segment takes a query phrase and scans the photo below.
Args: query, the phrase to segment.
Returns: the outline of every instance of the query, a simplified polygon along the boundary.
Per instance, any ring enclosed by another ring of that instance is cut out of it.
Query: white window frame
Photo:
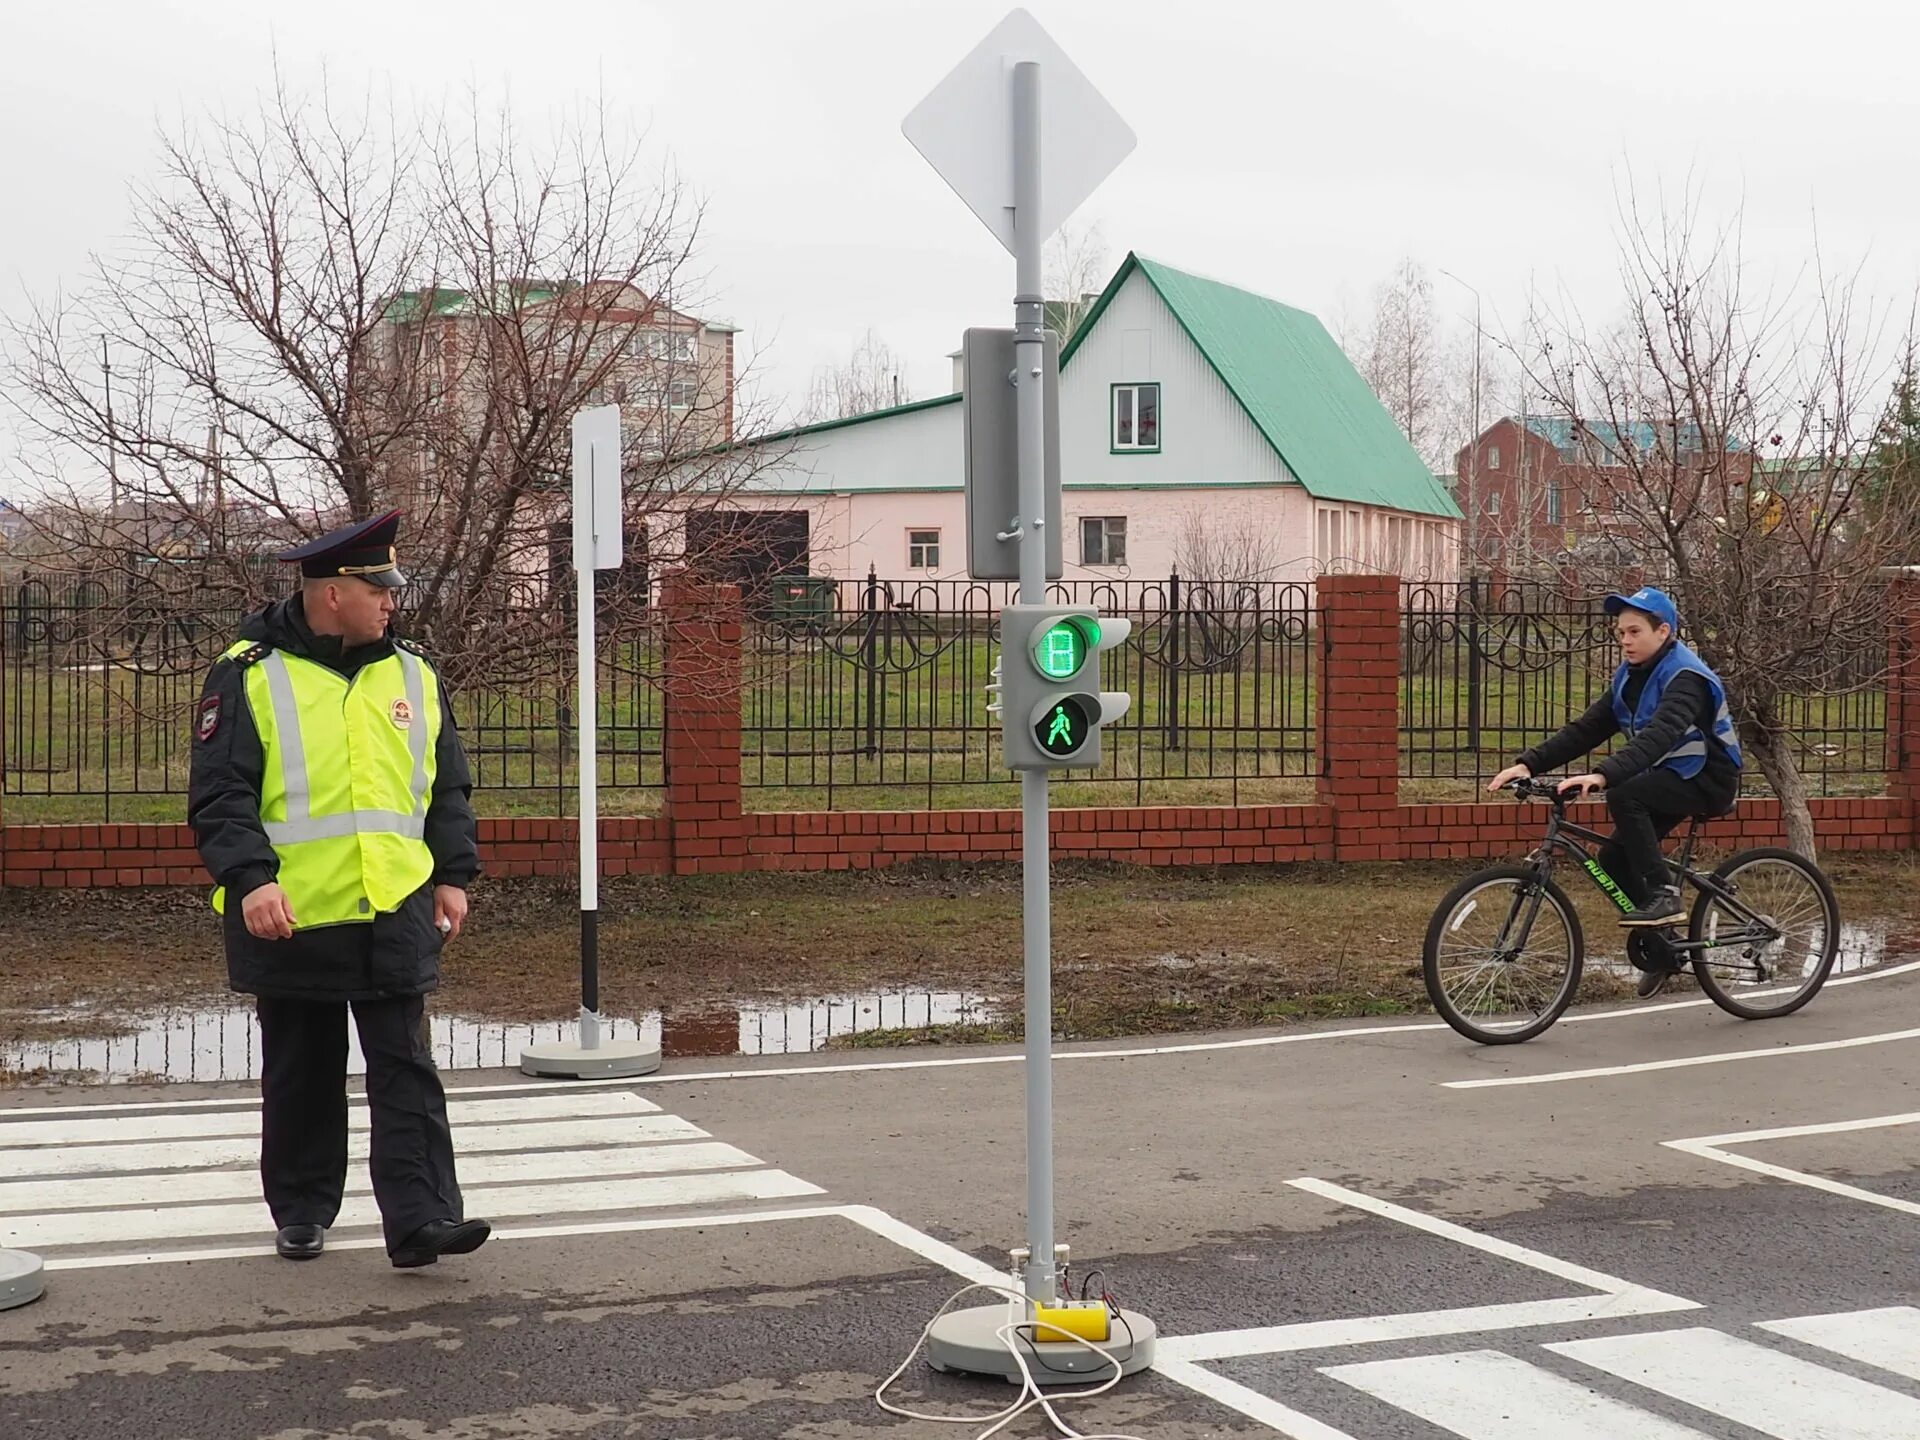
[[[1116,568],[1126,566],[1127,516],[1098,515],[1079,517],[1081,565],[1085,567]],[[1099,558],[1088,558],[1088,524],[1098,524],[1101,528]],[[1119,542],[1119,557],[1112,556],[1113,542],[1116,536]]]
[[[1162,388],[1159,382],[1119,382],[1111,385],[1110,414],[1110,454],[1159,454],[1163,444],[1164,416],[1162,404]],[[1147,389],[1153,392],[1155,419],[1155,441],[1150,445],[1139,442],[1139,394]],[[1123,443],[1120,437],[1120,424],[1124,398],[1132,439]]]
[[[1487,470],[1498,471],[1501,467],[1501,454],[1499,446],[1490,446],[1487,451]]]
[[[939,527],[909,527],[907,531],[907,566],[909,570],[938,571],[941,567],[941,531]],[[929,536],[930,540],[921,538]]]

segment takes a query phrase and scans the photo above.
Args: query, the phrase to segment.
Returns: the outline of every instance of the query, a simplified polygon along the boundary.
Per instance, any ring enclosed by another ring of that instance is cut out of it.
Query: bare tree
[[[1184,511],[1174,542],[1174,564],[1189,595],[1207,590],[1215,607],[1231,608],[1241,587],[1273,578],[1284,562],[1276,547],[1276,534],[1248,510],[1229,510],[1200,506]]]
[[[1449,460],[1460,441],[1456,415],[1464,353],[1457,339],[1447,337],[1435,310],[1432,280],[1425,267],[1408,257],[1374,291],[1369,314],[1357,324],[1343,324],[1343,347],[1412,445],[1434,466]]]
[[[1043,287],[1049,299],[1047,322],[1066,342],[1089,312],[1108,280],[1107,246],[1099,224],[1062,226],[1046,244]]]
[[[1525,366],[1547,410],[1570,421],[1582,470],[1612,493],[1617,559],[1673,592],[1689,639],[1726,682],[1746,754],[1757,762],[1782,804],[1790,845],[1811,858],[1814,838],[1807,788],[1795,756],[1794,706],[1800,699],[1882,678],[1859,667],[1885,641],[1884,564],[1899,558],[1912,524],[1862,524],[1871,494],[1868,440],[1880,424],[1888,312],[1860,294],[1853,280],[1825,277],[1783,293],[1755,294],[1743,267],[1738,224],[1717,232],[1702,225],[1697,201],[1646,208],[1630,193],[1622,199],[1624,318],[1593,330],[1572,311],[1542,320],[1535,348],[1547,361]]]
[[[904,378],[904,366],[888,344],[869,329],[854,345],[845,363],[815,368],[802,418],[808,423],[856,417],[911,401],[912,394]]]
[[[253,602],[282,583],[264,552],[390,505],[408,509],[408,627],[430,641],[453,676],[552,665],[561,609],[543,604],[552,529],[567,518],[571,415],[586,403],[622,403],[628,524],[723,498],[741,480],[727,444],[741,418],[729,338],[689,319],[700,214],[672,178],[647,171],[644,145],[589,106],[539,146],[517,133],[506,111],[414,117],[294,95],[282,84],[251,117],[191,124],[161,137],[162,178],[137,196],[126,252],[98,260],[83,292],[41,303],[11,326],[15,408],[31,437],[42,568],[88,574],[130,594],[166,573],[205,611]]]

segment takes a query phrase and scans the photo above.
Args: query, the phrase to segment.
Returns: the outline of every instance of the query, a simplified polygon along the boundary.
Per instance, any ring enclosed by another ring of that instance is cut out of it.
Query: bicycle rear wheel
[[[1808,1002],[1826,981],[1837,955],[1840,927],[1837,901],[1825,876],[1815,865],[1791,850],[1768,847],[1735,854],[1712,873],[1733,892],[1734,904],[1703,890],[1695,902],[1689,926],[1689,941],[1709,947],[1693,950],[1693,970],[1703,990],[1722,1008],[1741,1018],[1756,1019],[1788,1015]]]
[[[1483,1045],[1520,1043],[1545,1032],[1566,1009],[1579,988],[1585,944],[1577,915],[1561,888],[1524,866],[1503,866],[1480,871],[1461,881],[1440,903],[1430,923],[1423,950],[1423,976],[1433,1008],[1460,1034]]]

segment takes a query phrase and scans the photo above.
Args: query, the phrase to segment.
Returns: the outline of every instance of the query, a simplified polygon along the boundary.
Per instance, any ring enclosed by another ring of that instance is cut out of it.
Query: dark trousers
[[[258,998],[257,1009],[262,1034],[263,1092],[261,1171],[265,1197],[277,1228],[297,1224],[333,1225],[340,1208],[347,1174],[348,1107],[346,1089],[348,1003]],[[444,1091],[425,1039],[424,996],[354,1001],[351,1006],[367,1065],[366,1087],[371,1126],[369,1170],[389,1252],[431,1220],[463,1220]]]
[[[1733,799],[1696,779],[1684,779],[1668,768],[1656,766],[1615,787],[1609,786],[1604,793],[1615,827],[1612,838],[1598,852],[1597,859],[1636,905],[1644,905],[1658,890],[1672,883],[1671,874],[1661,851],[1661,841],[1686,818],[1716,816],[1730,807]]]

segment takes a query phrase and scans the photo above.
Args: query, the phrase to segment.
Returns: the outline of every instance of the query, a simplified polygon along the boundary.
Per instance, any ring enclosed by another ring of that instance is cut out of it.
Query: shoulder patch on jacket
[[[431,658],[425,648],[418,642],[408,638],[394,636],[392,642],[396,648],[403,649],[419,657],[429,659]]]
[[[259,642],[231,657],[235,668],[243,670],[263,659],[272,652],[272,645],[264,642]]]
[[[205,697],[199,702],[194,731],[196,740],[201,743],[209,742],[218,731],[222,712],[222,697],[216,693]]]

